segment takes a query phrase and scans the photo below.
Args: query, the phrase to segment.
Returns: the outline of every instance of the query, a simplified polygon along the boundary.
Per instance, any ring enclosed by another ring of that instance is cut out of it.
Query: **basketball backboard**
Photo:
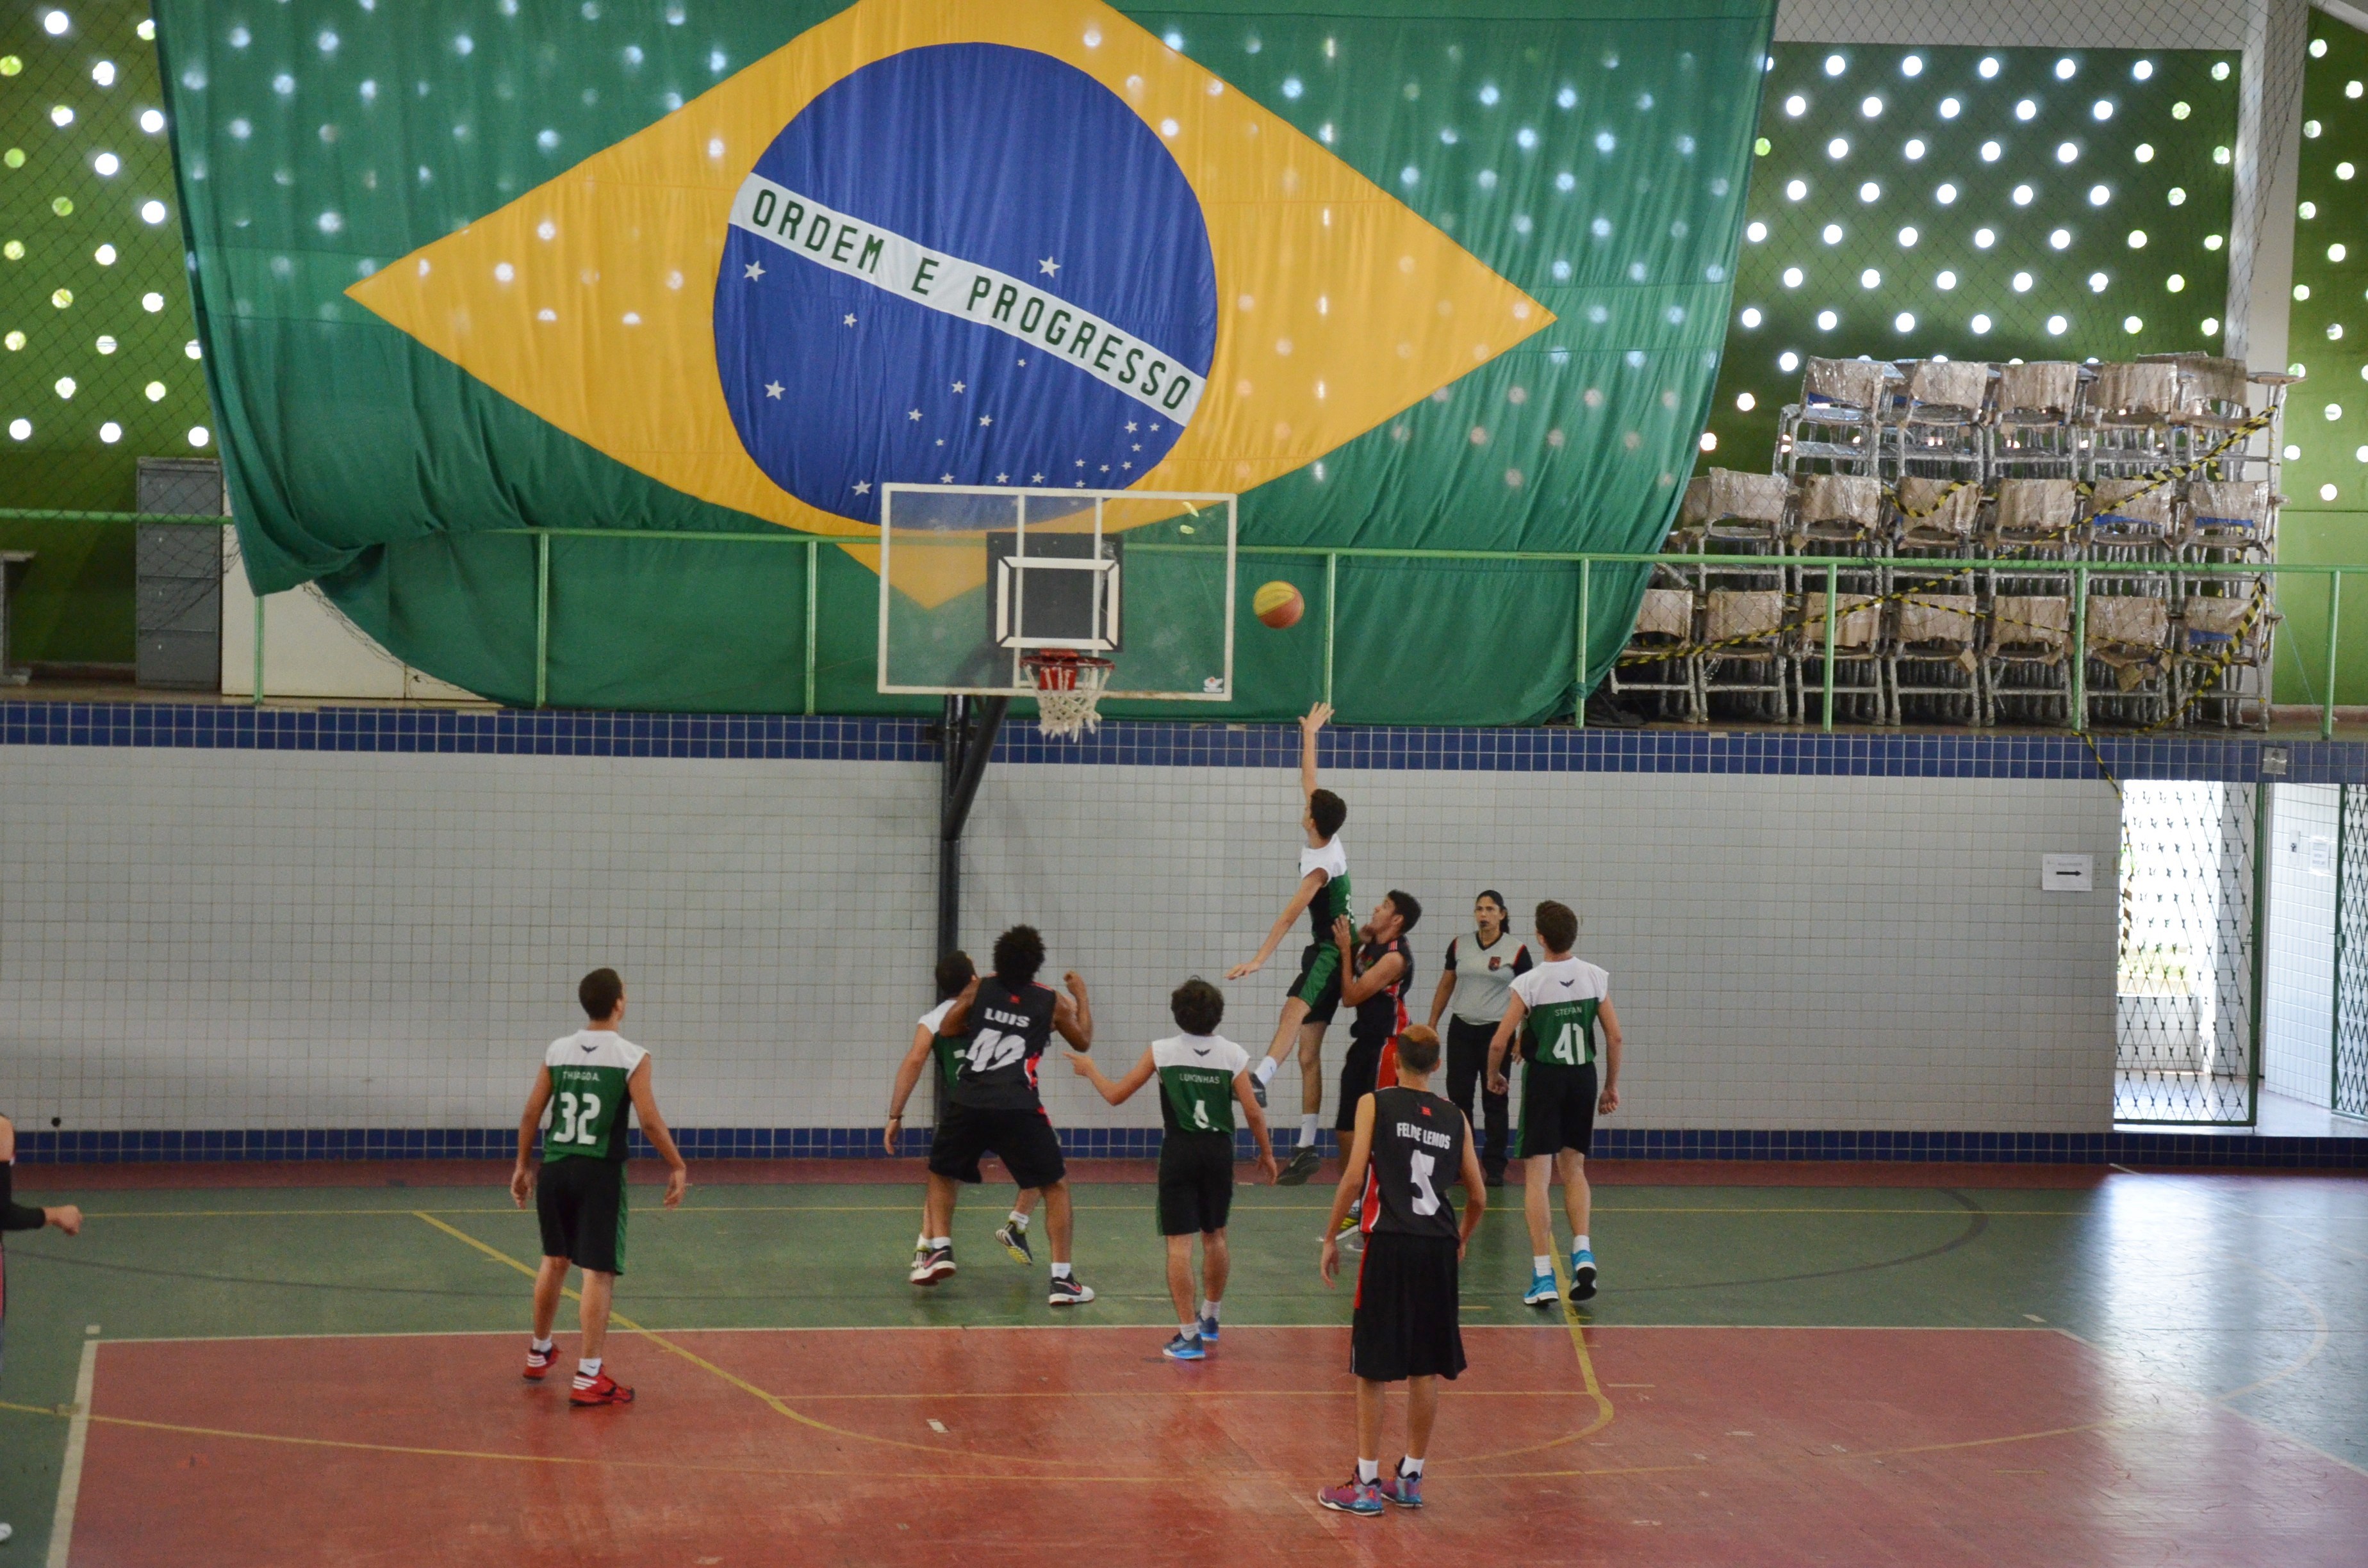
[[[891,483],[882,487],[878,689],[884,693],[1033,697],[1038,687],[1025,663],[1033,652],[1065,651],[1111,662],[1105,698],[1119,700],[1224,702],[1232,698],[1236,497],[1228,494],[1188,494]]]

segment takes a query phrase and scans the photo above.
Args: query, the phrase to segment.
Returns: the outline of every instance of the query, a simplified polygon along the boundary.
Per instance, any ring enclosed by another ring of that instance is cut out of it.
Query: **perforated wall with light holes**
[[[2305,79],[2289,358],[2306,379],[2291,391],[2283,488],[2289,501],[2281,524],[2281,558],[2296,562],[2368,562],[2368,35],[2315,12]],[[2326,684],[2326,590],[2319,583],[2291,578],[2279,596],[2289,623],[2283,641],[2296,654],[2280,657],[2277,693],[2282,701],[2317,701]],[[2347,581],[2340,622],[2352,630],[2343,640],[2336,676],[2339,702],[2368,704],[2368,578]]]
[[[211,453],[211,417],[193,330],[153,26],[140,0],[23,5],[0,11],[0,507],[131,510],[138,457]],[[17,659],[120,662],[132,657],[131,544],[128,530],[0,520],[0,548],[34,550],[13,641]]]
[[[2237,56],[2215,51],[1987,50],[1779,44],[1772,52],[1725,361],[1701,464],[1764,472],[1771,462],[1780,407],[1797,398],[1804,357],[2111,358],[2216,347],[2225,301],[2238,82]]]

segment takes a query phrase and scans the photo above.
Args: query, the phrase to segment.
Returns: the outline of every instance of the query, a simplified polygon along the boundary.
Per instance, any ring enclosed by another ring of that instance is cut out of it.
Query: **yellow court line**
[[[1593,1421],[1582,1428],[1543,1442],[1459,1460],[1452,1462],[1476,1464],[1552,1449],[1592,1436],[1611,1425],[1616,1414],[1612,1403],[1599,1381],[1575,1303],[1569,1301],[1570,1283],[1563,1260],[1557,1256],[1554,1266],[1562,1298],[1563,1318],[1573,1346],[1583,1385],[1582,1391],[1595,1404],[1597,1413]]]
[[[800,1425],[840,1437],[912,1450],[938,1457],[973,1457],[957,1450],[854,1431],[814,1419],[797,1411],[777,1396],[611,1309],[611,1322],[758,1400],[782,1416]],[[535,1268],[423,1210],[416,1216],[433,1227],[530,1278],[538,1274]],[[1030,1456],[986,1456],[993,1461],[1051,1464],[1064,1462],[1061,1458],[1038,1459]],[[580,1301],[580,1293],[563,1287],[563,1295]]]

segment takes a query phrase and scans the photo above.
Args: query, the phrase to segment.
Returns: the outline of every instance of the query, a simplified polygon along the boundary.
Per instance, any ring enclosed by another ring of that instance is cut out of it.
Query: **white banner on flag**
[[[987,325],[1064,359],[1182,426],[1190,424],[1202,393],[1202,379],[1156,347],[1048,291],[987,267],[928,248],[905,236],[837,212],[752,173],[734,199],[731,224],[812,262],[943,313]]]

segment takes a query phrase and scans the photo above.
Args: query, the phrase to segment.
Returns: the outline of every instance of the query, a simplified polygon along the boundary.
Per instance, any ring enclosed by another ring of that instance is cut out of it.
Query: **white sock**
[[[930,1240],[928,1244],[932,1250],[942,1249],[951,1249],[951,1236],[940,1236]]]
[[[578,1359],[577,1376],[587,1379],[599,1376],[602,1365],[602,1358],[597,1357]]]
[[[1212,1320],[1218,1319],[1220,1312],[1220,1301],[1213,1299],[1202,1301],[1200,1312],[1204,1319]]]
[[[1369,1484],[1377,1483],[1379,1476],[1379,1463],[1377,1460],[1361,1459],[1358,1460],[1358,1477],[1360,1483]]]
[[[1313,1148],[1316,1141],[1318,1130],[1319,1113],[1308,1112],[1301,1117],[1300,1148]]]
[[[1572,1248],[1574,1255],[1579,1252],[1591,1252],[1588,1235],[1579,1234],[1574,1238]]]
[[[916,1236],[916,1249],[927,1249],[929,1244],[929,1239],[924,1232]]]
[[[1279,1065],[1278,1062],[1270,1056],[1260,1060],[1252,1070],[1257,1082],[1261,1085],[1270,1083]]]
[[[1533,1271],[1535,1275],[1544,1276],[1552,1274],[1552,1259],[1550,1256],[1541,1255],[1533,1257]]]
[[[530,1348],[537,1353],[548,1355],[553,1350],[555,1342],[552,1338],[530,1339]]]
[[[1418,1478],[1423,1474],[1424,1460],[1408,1457],[1403,1457],[1399,1465],[1399,1474],[1408,1478]]]
[[[1016,1209],[1008,1213],[1008,1219],[1011,1228],[1024,1233],[1029,1223],[1029,1216]]]
[[[1189,1340],[1197,1340],[1200,1336],[1200,1328],[1197,1323],[1181,1323],[1179,1326],[1179,1337]]]
[[[1069,1263],[1055,1262],[1051,1265],[1051,1278],[1055,1280],[1070,1278],[1073,1267]]]

